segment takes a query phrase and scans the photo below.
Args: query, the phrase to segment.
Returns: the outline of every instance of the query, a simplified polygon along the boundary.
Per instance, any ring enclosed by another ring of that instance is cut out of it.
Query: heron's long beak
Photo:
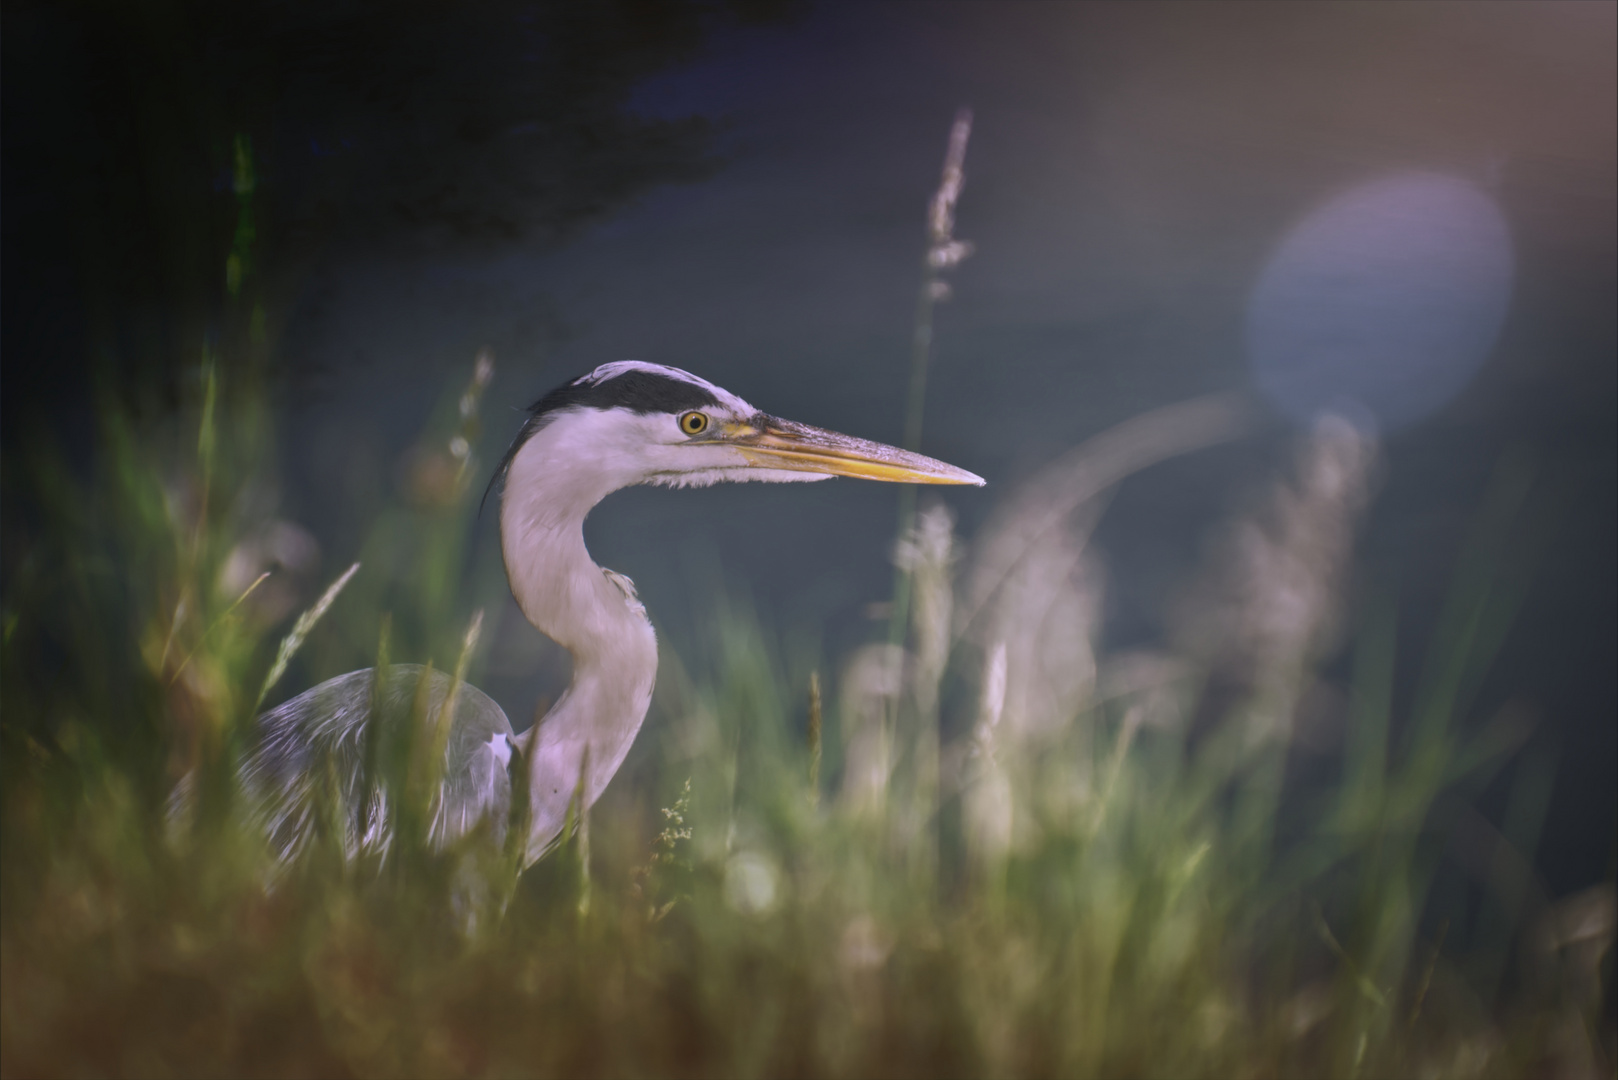
[[[749,424],[738,424],[720,436],[724,442],[740,450],[750,464],[769,468],[906,483],[983,485],[986,481],[973,473],[906,450],[768,416],[760,416]]]

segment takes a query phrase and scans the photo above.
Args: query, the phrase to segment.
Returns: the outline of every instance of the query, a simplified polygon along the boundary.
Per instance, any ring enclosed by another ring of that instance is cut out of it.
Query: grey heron
[[[704,486],[723,481],[810,482],[838,475],[910,483],[982,485],[981,477],[919,454],[774,417],[696,375],[661,364],[610,362],[553,390],[536,402],[489,484],[501,484],[500,537],[508,583],[526,619],[573,655],[573,679],[549,711],[520,737],[498,704],[471,685],[461,684],[453,710],[428,837],[439,847],[452,842],[487,816],[500,834],[508,821],[513,769],[526,768],[531,809],[524,865],[538,859],[561,835],[576,791],[588,809],[619,769],[648,712],[659,658],[652,626],[629,578],[596,565],[585,548],[582,523],[592,509],[611,492],[633,485]],[[314,826],[310,795],[316,774],[333,763],[345,806],[346,849],[386,848],[391,839],[388,789],[364,780],[368,718],[397,729],[399,716],[438,716],[454,682],[449,675],[418,666],[400,664],[379,681],[372,668],[351,672],[311,688],[260,717],[257,741],[243,761],[243,786],[263,809],[275,843],[286,853],[301,845]]]

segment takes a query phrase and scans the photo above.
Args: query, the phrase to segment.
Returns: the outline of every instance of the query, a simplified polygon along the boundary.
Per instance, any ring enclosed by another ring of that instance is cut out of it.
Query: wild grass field
[[[409,659],[480,673],[464,590],[486,362],[481,360],[419,441],[407,492],[382,514],[354,572],[292,590],[270,572],[270,404],[253,363],[207,361],[177,419],[156,420],[107,402],[89,480],[46,457],[7,468],[42,507],[38,538],[4,600],[0,1068],[5,1076],[558,1076],[1593,1077],[1614,1075],[1612,885],[1570,898],[1539,895],[1531,864],[1554,767],[1511,713],[1482,712],[1478,688],[1528,583],[1513,554],[1533,532],[1528,469],[1505,461],[1464,550],[1412,701],[1395,696],[1399,597],[1355,581],[1354,537],[1381,468],[1371,441],[1332,418],[1301,434],[1268,494],[1236,517],[1166,641],[1119,655],[1098,633],[1103,576],[1085,544],[1110,490],[1152,462],[1227,438],[1243,423],[1240,404],[1216,398],[1167,408],[1107,431],[1027,481],[969,543],[941,503],[909,510],[894,552],[901,586],[891,633],[848,656],[824,658],[787,643],[814,639],[731,600],[716,602],[701,660],[665,646],[643,757],[553,853],[524,872],[486,826],[442,851],[424,840],[437,766],[422,736],[393,764],[397,836],[388,853],[346,857],[335,776],[311,794],[323,831],[290,863],[279,862],[247,812],[234,768],[260,707],[315,649],[361,664]],[[1485,829],[1491,854],[1458,910],[1434,895],[1451,835]],[[1339,727],[1313,727],[1325,663],[1352,656]],[[1515,787],[1498,831],[1469,807],[1482,786],[1509,768]],[[263,350],[262,320],[242,293],[226,350]]]

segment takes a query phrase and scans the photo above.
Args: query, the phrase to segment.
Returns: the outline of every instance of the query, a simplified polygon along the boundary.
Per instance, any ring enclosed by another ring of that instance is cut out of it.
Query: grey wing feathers
[[[283,856],[290,856],[307,841],[315,824],[316,790],[323,776],[332,776],[341,795],[346,848],[351,856],[365,849],[385,851],[391,839],[389,769],[378,767],[366,782],[368,722],[373,712],[375,669],[363,669],[328,680],[259,717],[259,739],[242,764],[242,782],[273,843]],[[509,762],[512,730],[503,709],[472,685],[463,683],[457,696],[430,837],[439,846],[457,840],[488,814],[497,836],[503,836],[510,801]],[[441,713],[452,679],[434,670],[422,701],[417,700],[424,668],[417,665],[393,665],[382,690],[372,762],[382,762],[397,751],[412,719],[423,728],[417,735],[424,738]],[[369,807],[360,806],[369,786]]]

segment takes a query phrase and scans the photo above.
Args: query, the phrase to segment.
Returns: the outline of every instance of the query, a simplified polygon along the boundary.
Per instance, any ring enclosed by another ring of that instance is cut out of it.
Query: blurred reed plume
[[[1239,398],[1219,396],[1167,407],[1131,419],[1095,437],[1030,478],[1004,501],[982,530],[966,566],[960,602],[954,606],[953,641],[961,641],[984,660],[982,702],[971,748],[944,754],[952,763],[974,764],[983,792],[965,792],[966,827],[980,858],[1003,857],[1014,837],[1033,844],[1042,817],[1070,818],[1095,799],[1097,734],[1103,702],[1098,699],[1098,636],[1104,589],[1102,572],[1088,548],[1089,535],[1105,509],[1107,493],[1131,473],[1173,456],[1236,438],[1247,429],[1249,406]],[[1060,772],[1037,787],[1043,806],[1030,806],[1037,789],[1025,784],[1017,789],[1023,808],[1017,813],[1008,775],[1028,775],[1046,767]],[[1182,680],[1185,673],[1159,662],[1160,683]],[[1143,659],[1127,658],[1138,671]]]
[[[1127,420],[1090,439],[1040,470],[998,507],[977,544],[978,552],[969,573],[965,601],[958,609],[957,633],[964,633],[1030,549],[1052,531],[1070,527],[1082,536],[1099,516],[1105,493],[1130,475],[1163,460],[1230,441],[1249,431],[1253,406],[1241,396],[1221,394],[1159,408]]]
[[[1349,570],[1357,521],[1370,496],[1376,446],[1344,419],[1328,416],[1318,421],[1300,450],[1292,483],[1279,485],[1260,512],[1240,519],[1226,531],[1203,579],[1185,597],[1176,616],[1174,635],[1179,652],[1207,668],[1218,668],[1262,703],[1253,714],[1254,738],[1286,738],[1309,670],[1338,640],[1341,630],[1343,592]]]
[[[925,256],[913,327],[910,384],[906,402],[904,447],[917,452],[921,447],[927,379],[933,340],[934,309],[938,303],[948,299],[952,293],[943,275],[972,254],[973,244],[954,238],[956,207],[965,183],[964,161],[973,121],[971,109],[959,109],[950,131],[939,187],[928,204]],[[904,633],[909,615],[911,577],[901,564],[896,577],[889,640],[896,643]],[[916,507],[915,486],[902,484],[899,495],[898,534],[903,539],[911,530]]]
[[[972,255],[973,244],[956,239],[954,233],[956,209],[965,181],[964,162],[973,120],[971,109],[961,108],[951,127],[939,187],[929,204],[927,218],[927,243],[922,287],[919,294],[913,341],[911,381],[906,416],[906,448],[916,449],[920,443],[925,396],[927,370],[932,342],[932,317],[934,305],[950,297],[950,289],[942,274]]]
[[[962,763],[963,775],[962,814],[967,854],[981,872],[995,874],[1011,847],[1014,809],[1011,779],[997,752],[999,745],[998,728],[1004,713],[1007,690],[1007,650],[1004,642],[997,642],[990,648],[984,670],[978,716],[973,729],[969,760]]]
[[[842,779],[843,800],[847,805],[875,812],[885,806],[892,773],[893,740],[892,719],[904,690],[904,650],[898,645],[872,644],[857,650],[845,665],[841,680],[840,714],[842,719],[845,757]]]
[[[919,712],[927,717],[936,714],[940,684],[951,645],[951,625],[953,606],[953,569],[958,557],[954,536],[954,516],[942,502],[936,502],[919,512],[911,531],[896,541],[894,563],[912,580],[914,659],[911,691]]]

